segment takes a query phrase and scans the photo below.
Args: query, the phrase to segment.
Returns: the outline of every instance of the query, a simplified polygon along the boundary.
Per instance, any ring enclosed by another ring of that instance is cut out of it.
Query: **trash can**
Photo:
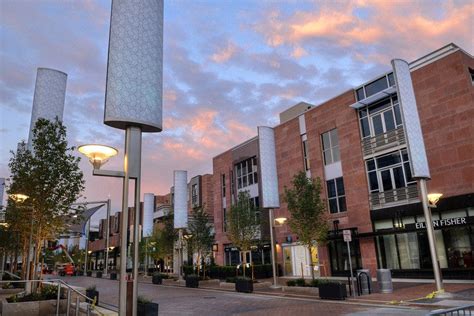
[[[392,279],[391,274],[391,270],[387,269],[378,269],[377,272],[377,280],[380,292],[383,293],[392,293],[393,291]]]
[[[368,294],[370,294],[373,290],[371,281],[370,270],[368,269],[361,269],[356,271],[357,273],[357,278],[359,285],[360,290],[361,288],[361,295]],[[370,287],[370,292],[369,290]]]

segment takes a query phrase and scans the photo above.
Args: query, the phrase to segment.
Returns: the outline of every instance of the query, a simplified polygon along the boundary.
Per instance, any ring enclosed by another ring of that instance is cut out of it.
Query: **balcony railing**
[[[398,205],[403,204],[413,203],[418,201],[419,194],[418,189],[416,184],[413,184],[406,187],[396,189],[382,192],[372,193],[370,195],[370,201],[371,209],[376,209]]]
[[[403,126],[396,129],[383,134],[372,137],[369,137],[362,140],[362,144],[363,152],[364,156],[369,156],[385,150],[390,148],[405,144],[406,142]]]

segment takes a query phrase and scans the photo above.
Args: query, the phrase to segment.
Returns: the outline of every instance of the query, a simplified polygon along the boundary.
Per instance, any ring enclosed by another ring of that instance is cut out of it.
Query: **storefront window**
[[[328,242],[328,247],[330,252],[331,266],[331,270],[333,275],[344,275],[349,272],[349,265],[347,249],[347,244],[342,240],[334,240]],[[361,269],[360,249],[358,240],[354,240],[350,243],[351,257],[352,265],[353,269]]]
[[[448,268],[470,268],[474,267],[473,259],[474,251],[474,226],[469,226],[455,229],[448,229],[443,232],[445,242],[445,246],[447,251],[448,263]]]
[[[385,236],[379,236],[377,240],[377,244],[379,256],[379,265],[385,268],[392,269],[400,269],[398,259],[396,242],[395,239],[395,235],[387,235]]]
[[[419,269],[420,265],[420,255],[418,249],[418,239],[416,233],[407,233],[405,234],[400,234],[396,235],[398,246],[400,261],[400,265],[401,269]]]

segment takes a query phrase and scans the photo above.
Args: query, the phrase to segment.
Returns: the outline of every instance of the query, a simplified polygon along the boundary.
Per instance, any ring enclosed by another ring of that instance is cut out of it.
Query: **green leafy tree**
[[[198,207],[193,210],[191,216],[188,226],[187,230],[190,235],[187,241],[188,246],[192,252],[197,254],[197,271],[199,276],[201,265],[201,261],[206,259],[206,258],[211,252],[214,241],[214,237],[212,219],[206,211],[204,207]],[[205,267],[203,270],[205,274]]]
[[[22,240],[27,240],[31,230],[31,221],[33,221],[33,235],[37,250],[36,257],[40,259],[41,246],[45,240],[51,240],[56,239],[58,235],[66,230],[69,225],[79,220],[69,215],[69,208],[80,196],[84,188],[84,181],[82,172],[79,167],[80,158],[73,155],[75,148],[68,146],[66,135],[66,128],[58,119],[51,121],[44,119],[38,119],[33,130],[32,153],[23,144],[16,153],[13,153],[9,163],[10,171],[10,185],[8,189],[8,194],[22,193],[30,197],[20,205],[9,200],[7,208],[14,209],[22,209],[21,213],[13,214],[7,210],[7,222],[22,235]]]
[[[284,196],[284,202],[287,203],[290,216],[288,224],[292,232],[298,235],[299,240],[308,250],[310,257],[310,263],[313,280],[314,278],[314,273],[312,256],[312,252],[318,244],[324,244],[327,238],[328,230],[326,207],[325,201],[321,197],[321,181],[318,177],[317,179],[308,178],[305,172],[301,171],[293,177],[291,190],[285,187]]]
[[[245,277],[246,259],[246,254],[251,248],[254,245],[258,235],[260,233],[259,218],[257,218],[257,209],[250,200],[250,195],[248,191],[239,192],[236,203],[232,206],[229,214],[227,234],[228,232],[228,237],[234,246],[238,247],[243,258],[243,272]]]
[[[170,259],[173,255],[175,243],[178,239],[178,235],[177,230],[174,229],[174,223],[173,221],[174,217],[172,211],[163,217],[163,220],[154,231],[148,242],[150,249],[149,256],[155,260],[163,259],[166,266],[170,266]]]

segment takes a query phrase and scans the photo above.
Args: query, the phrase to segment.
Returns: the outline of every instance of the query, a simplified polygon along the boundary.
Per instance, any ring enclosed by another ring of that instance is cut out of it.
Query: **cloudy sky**
[[[366,81],[388,70],[391,58],[415,59],[451,42],[455,43],[472,54],[474,50],[474,1],[394,1],[390,0],[318,1],[265,1],[261,0],[171,1],[165,3],[164,28],[164,132],[157,134],[145,134],[143,143],[142,192],[167,193],[172,183],[172,170],[189,169],[189,176],[212,172],[212,157],[229,148],[255,135],[257,125],[277,125],[279,112],[301,101],[317,104]],[[0,0],[0,177],[8,177],[8,161],[17,143],[28,135],[37,66],[63,70],[68,76],[64,122],[68,129],[68,139],[73,146],[91,142],[109,144],[123,152],[123,131],[103,126],[103,117],[110,9],[111,1],[94,1]],[[86,160],[80,164],[86,176],[86,196],[88,200],[104,200],[110,193],[115,211],[120,208],[121,184],[119,180],[91,176],[91,168]],[[110,169],[121,169],[122,157],[116,157],[106,166]]]

